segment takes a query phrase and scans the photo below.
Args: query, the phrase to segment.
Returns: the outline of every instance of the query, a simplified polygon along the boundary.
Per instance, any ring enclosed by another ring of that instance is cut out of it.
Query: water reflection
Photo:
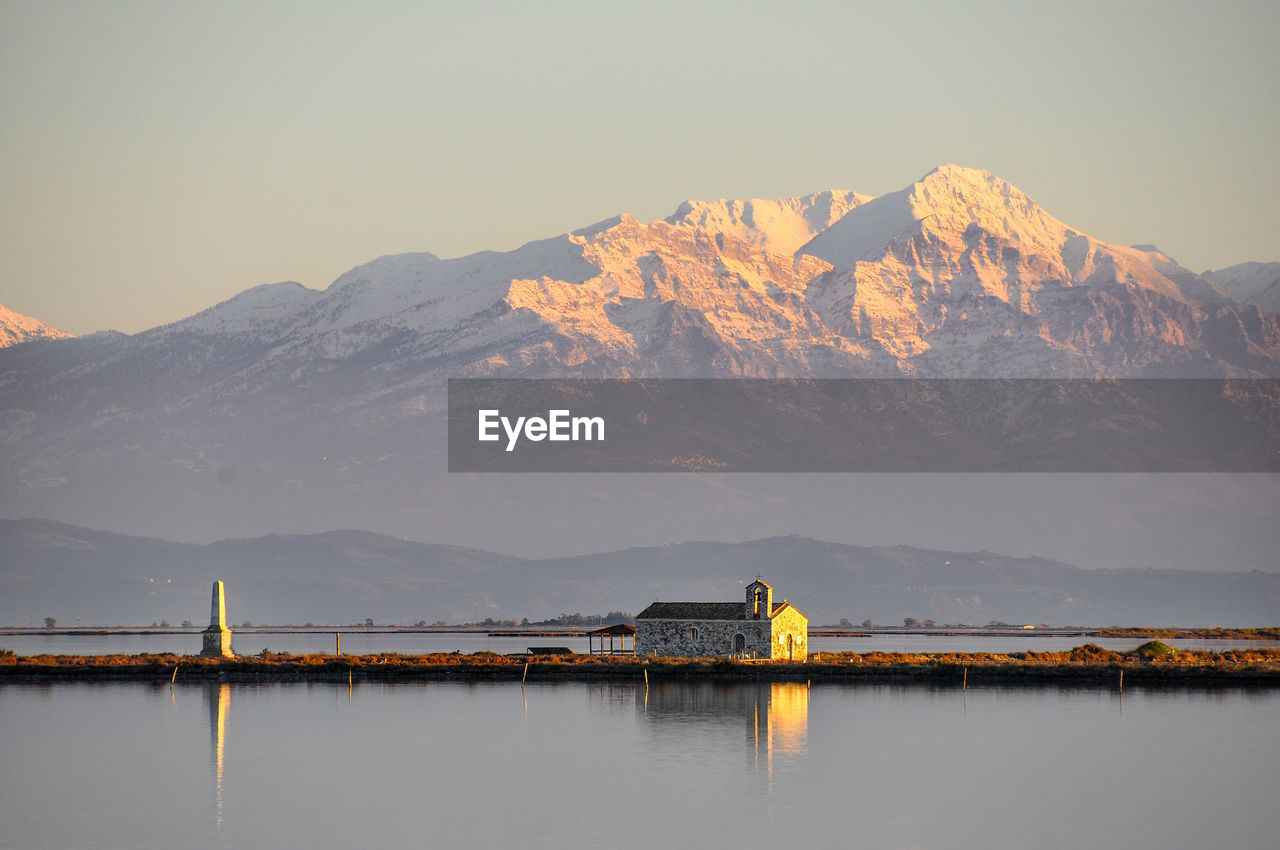
[[[743,730],[748,767],[769,776],[773,773],[775,756],[798,760],[806,754],[810,689],[808,685],[797,683],[741,684],[681,683],[657,683],[645,690],[644,700],[636,705],[642,717],[668,738],[680,738],[691,733],[695,735],[707,731],[698,727],[715,728],[722,731],[735,726]]]
[[[223,792],[226,721],[230,701],[231,687],[228,683],[204,685],[210,716],[211,756],[215,789],[215,821],[217,827],[221,827],[223,818]]]
[[[796,683],[775,683],[771,685],[767,713],[771,744],[782,752],[803,754],[806,746],[810,689],[807,685]]]
[[[1280,831],[1280,807],[1274,806],[1277,747],[1280,743],[1280,690],[1131,687],[1127,675],[1120,717],[1118,683],[1092,688],[984,687],[970,672],[971,688],[824,684],[728,685],[651,681],[646,712],[643,683],[530,683],[519,695],[516,683],[362,684],[360,703],[344,701],[340,683],[227,685],[177,682],[177,711],[164,682],[0,686],[0,848],[137,847],[358,847],[430,842],[431,846],[520,848],[647,847],[672,835],[679,846],[744,848],[784,842],[812,847],[893,848],[1091,847],[1101,850],[1159,847],[1274,847]],[[237,704],[235,741],[228,740],[232,696]]]

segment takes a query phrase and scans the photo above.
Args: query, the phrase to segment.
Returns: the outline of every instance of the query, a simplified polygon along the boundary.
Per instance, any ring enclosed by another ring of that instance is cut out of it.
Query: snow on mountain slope
[[[209,335],[270,335],[288,324],[319,297],[320,293],[293,281],[257,286],[192,316],[161,328],[163,333],[193,333]]]
[[[0,305],[0,349],[24,342],[39,339],[60,339],[73,337],[72,335],[54,328],[35,318],[24,315]]]
[[[1215,271],[1206,271],[1202,276],[1216,284],[1237,302],[1252,304],[1262,310],[1273,313],[1280,313],[1280,262],[1247,262]]]
[[[624,373],[656,375],[676,363],[664,356],[673,340],[673,316],[696,317],[697,333],[718,350],[707,367],[721,369],[727,374],[766,374],[788,365],[807,372],[808,365],[794,356],[797,347],[824,343],[830,335],[803,305],[803,287],[808,280],[828,267],[812,257],[794,261],[788,254],[765,251],[730,233],[663,221],[644,224],[624,215],[617,224],[588,237],[580,237],[584,257],[599,273],[575,287],[547,279],[513,281],[506,300],[513,309],[530,311],[568,336],[604,341],[615,357],[631,361]]]
[[[511,252],[483,252],[445,261],[425,252],[385,256],[355,268],[342,275],[294,321],[284,345],[272,357],[305,355],[328,359],[344,358],[394,336],[415,335],[419,346],[433,347],[433,343],[469,328],[473,330],[477,317],[499,306],[513,280],[532,273],[572,283],[579,282],[596,271],[582,260],[582,249],[567,235],[531,242]]]
[[[792,250],[833,218],[866,198],[850,192],[827,192],[789,200],[685,204],[685,215],[644,225],[626,214],[568,234],[532,242],[510,252],[484,252],[446,261],[425,253],[382,257],[346,272],[322,293],[258,288],[171,328],[265,334],[271,348],[267,361],[336,361],[388,344],[418,360],[444,359],[453,364],[451,374],[559,374],[565,367],[612,375],[658,375],[666,371],[763,375],[811,371],[804,349],[833,346],[837,362],[861,358],[859,349],[834,339],[802,302],[805,283],[829,267],[815,258],[792,259]],[[275,324],[253,323],[269,294],[275,297]],[[691,347],[713,352],[700,362]],[[696,212],[709,226],[690,223]]]
[[[670,224],[687,226],[711,232],[733,236],[751,246],[773,253],[792,254],[855,207],[872,200],[872,196],[858,194],[847,190],[831,190],[800,197],[776,200],[751,199],[747,200],[686,201],[665,221]]]
[[[1136,245],[1131,249],[1141,255],[1142,259],[1160,274],[1175,284],[1186,300],[1205,305],[1221,304],[1233,300],[1223,289],[1204,276],[1198,275],[1182,266],[1175,260],[1153,245]]]

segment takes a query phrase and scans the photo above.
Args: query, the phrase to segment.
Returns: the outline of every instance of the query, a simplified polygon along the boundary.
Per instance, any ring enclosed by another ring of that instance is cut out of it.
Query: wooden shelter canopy
[[[589,654],[634,654],[634,638],[636,631],[635,627],[619,623],[602,628],[588,633],[588,648]],[[629,650],[626,644],[628,635],[632,637],[632,646]],[[620,647],[615,648],[615,637],[620,638],[621,642]],[[595,640],[599,638],[599,648],[595,648]],[[605,649],[605,640],[607,636],[609,645]]]

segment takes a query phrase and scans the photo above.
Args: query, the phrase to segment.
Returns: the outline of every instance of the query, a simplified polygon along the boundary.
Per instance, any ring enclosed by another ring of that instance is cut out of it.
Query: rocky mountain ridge
[[[1069,228],[1011,185],[987,172],[947,165],[898,192],[873,199],[841,190],[776,201],[686,202],[668,219],[644,224],[627,215],[504,253],[486,252],[446,261],[426,253],[384,257],[351,270],[321,294],[295,285],[262,286],[152,334],[249,335],[271,346],[271,361],[298,356],[333,362],[397,339],[397,353],[428,368],[438,359],[451,375],[668,377],[910,375],[937,377],[1046,377],[1271,375],[1280,359],[1280,328],[1274,315],[1231,298],[1223,289],[1151,247],[1131,248],[1107,243]]]

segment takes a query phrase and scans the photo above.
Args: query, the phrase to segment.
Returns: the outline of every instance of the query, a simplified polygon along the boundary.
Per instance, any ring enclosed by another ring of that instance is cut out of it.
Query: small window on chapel
[[[697,640],[699,637],[699,632],[696,627],[692,627],[689,631],[689,640]]]

